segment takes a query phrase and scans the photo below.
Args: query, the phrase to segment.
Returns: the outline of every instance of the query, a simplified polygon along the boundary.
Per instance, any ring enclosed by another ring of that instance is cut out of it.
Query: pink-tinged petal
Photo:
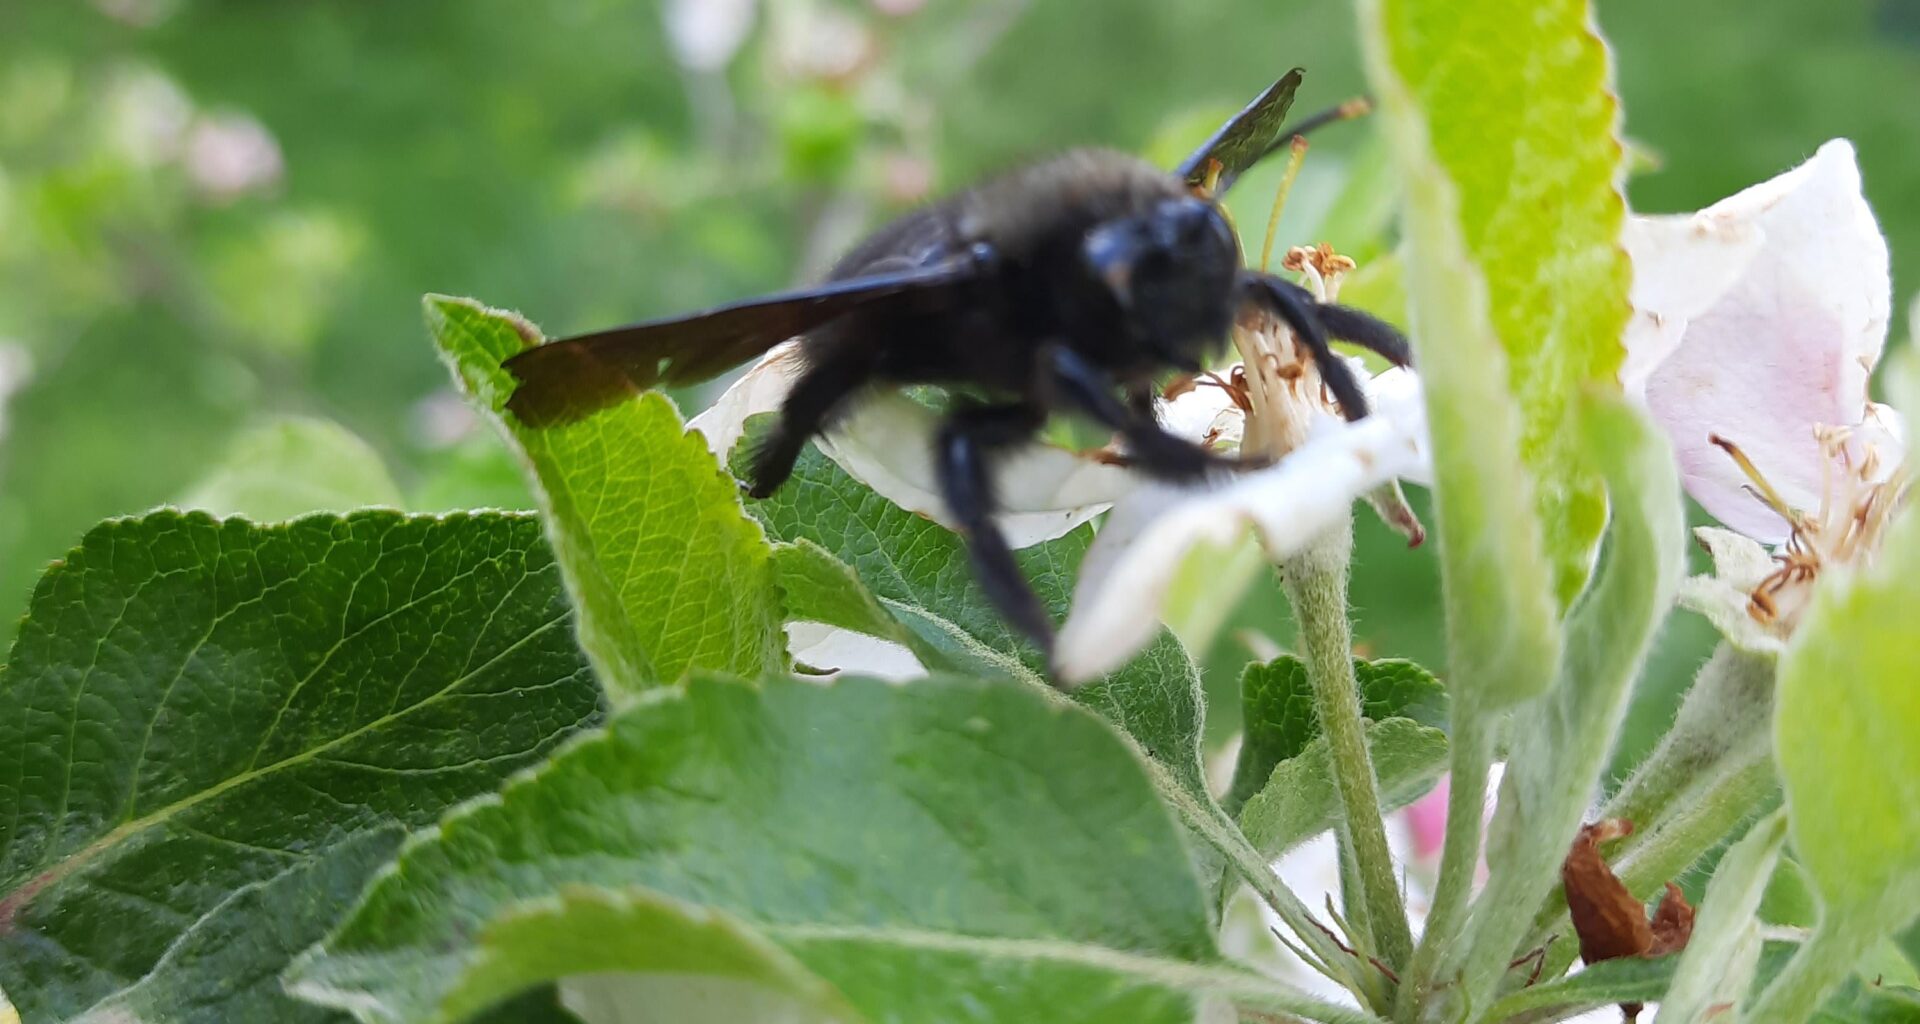
[[[1671,435],[1689,493],[1726,525],[1763,541],[1785,540],[1787,524],[1746,490],[1747,479],[1710,438],[1717,434],[1739,445],[1789,502],[1801,508],[1817,508],[1827,467],[1814,433],[1816,425],[1848,426],[1860,423],[1867,409],[1867,379],[1882,350],[1890,312],[1888,249],[1863,196],[1851,145],[1834,140],[1799,168],[1730,197],[1690,219],[1705,230],[1740,234],[1732,225],[1749,225],[1761,235],[1760,248],[1710,307],[1692,316],[1667,317],[1651,337],[1643,333],[1639,343],[1650,358],[1664,344],[1672,349],[1644,378],[1647,407]],[[1636,275],[1656,276],[1665,264],[1659,256],[1636,252]],[[1713,294],[1722,267],[1701,275],[1701,292]],[[1651,283],[1635,287],[1637,297],[1669,288]],[[1737,258],[1723,247],[1719,258]]]
[[[1430,792],[1405,808],[1403,815],[1409,830],[1415,859],[1430,860],[1438,857],[1444,845],[1447,809],[1450,791],[1450,778],[1444,775]]]
[[[1633,313],[1624,338],[1626,356],[1619,376],[1628,394],[1643,398],[1648,377],[1679,347],[1691,320],[1708,312],[1743,275],[1762,245],[1762,234],[1752,222],[1702,214],[1691,215],[1631,217],[1623,228],[1622,241],[1635,270],[1630,294]]]

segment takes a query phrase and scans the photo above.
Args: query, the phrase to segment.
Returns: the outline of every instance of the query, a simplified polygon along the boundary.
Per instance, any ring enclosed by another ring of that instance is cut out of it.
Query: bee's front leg
[[[1046,392],[1052,399],[1086,415],[1121,435],[1126,447],[1126,464],[1154,477],[1175,482],[1194,482],[1218,473],[1261,465],[1222,455],[1166,431],[1149,408],[1143,410],[1117,396],[1118,386],[1111,376],[1071,349],[1056,344],[1045,346],[1040,355]]]

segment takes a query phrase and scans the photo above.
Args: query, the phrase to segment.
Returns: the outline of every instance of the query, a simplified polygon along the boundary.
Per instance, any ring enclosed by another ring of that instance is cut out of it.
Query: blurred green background
[[[1075,142],[1177,154],[1290,65],[1308,68],[1301,110],[1337,102],[1360,88],[1348,5],[1317,0],[844,0],[693,0],[683,3],[307,0],[0,0],[0,609],[0,643],[8,643],[35,577],[95,520],[173,501],[255,508],[352,500],[397,502],[425,510],[528,503],[511,464],[450,393],[421,330],[418,295],[441,290],[523,310],[553,335],[717,302],[805,278],[879,217],[992,169]],[[1898,296],[1920,283],[1920,7],[1911,0],[1767,0],[1739,5],[1600,0],[1598,17],[1614,43],[1629,135],[1660,161],[1631,183],[1641,211],[1691,210],[1796,163],[1834,135],[1856,140],[1870,197],[1892,242]],[[1406,548],[1364,514],[1355,600],[1365,647],[1445,667],[1431,554]],[[1347,124],[1317,137],[1281,237],[1309,242],[1342,181],[1366,161],[1367,127]],[[1702,622],[1682,614],[1671,625],[1621,751],[1631,761],[1666,722],[1675,692],[1711,641]],[[1277,588],[1264,580],[1205,658],[1215,691],[1232,693],[1251,629],[1284,644],[1288,632]],[[1241,219],[1258,231],[1272,187],[1252,178],[1237,195]],[[1348,251],[1377,249],[1381,238],[1333,238]],[[1215,711],[1216,735],[1234,727],[1231,701]]]

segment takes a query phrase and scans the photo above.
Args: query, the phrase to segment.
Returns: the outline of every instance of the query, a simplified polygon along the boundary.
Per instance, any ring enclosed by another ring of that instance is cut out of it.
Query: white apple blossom
[[[1233,441],[1244,457],[1275,460],[1271,467],[1242,473],[1214,487],[1182,488],[1144,482],[1116,504],[1081,568],[1070,613],[1056,641],[1054,672],[1063,682],[1081,682],[1111,671],[1151,640],[1170,590],[1192,551],[1225,549],[1250,532],[1276,563],[1298,552],[1349,516],[1354,500],[1367,496],[1389,523],[1418,543],[1425,533],[1399,494],[1398,481],[1429,479],[1424,403],[1417,376],[1405,369],[1391,369],[1363,383],[1372,414],[1354,423],[1345,419],[1324,395],[1319,370],[1285,327],[1262,315],[1237,323],[1233,339],[1244,360],[1225,375],[1212,377],[1168,403],[1166,423],[1178,432],[1210,444]],[[1286,267],[1302,272],[1319,300],[1331,302],[1350,261],[1323,247],[1290,251]],[[1364,367],[1354,359],[1355,377],[1365,378]]]
[[[1632,218],[1623,238],[1636,270],[1623,381],[1672,438],[1688,492],[1729,529],[1700,532],[1719,566],[1716,577],[1688,581],[1681,600],[1714,621],[1728,638],[1749,651],[1776,652],[1784,647],[1822,569],[1870,560],[1888,518],[1905,495],[1903,422],[1895,411],[1871,401],[1867,386],[1885,345],[1891,289],[1887,246],[1864,199],[1851,144],[1837,139],[1822,146],[1808,162],[1691,215]]]
[[[1417,378],[1403,370],[1390,370],[1367,383],[1373,415],[1353,423],[1330,416],[1318,420],[1303,443],[1268,468],[1239,474],[1215,488],[1182,488],[1147,483],[1117,504],[1082,565],[1071,610],[1057,640],[1055,670],[1065,682],[1089,679],[1117,667],[1152,639],[1167,592],[1190,552],[1203,545],[1225,549],[1250,530],[1274,560],[1295,553],[1349,515],[1353,502],[1399,479],[1420,479],[1428,473],[1424,407]]]
[[[1641,398],[1674,442],[1688,492],[1726,526],[1766,543],[1782,543],[1791,532],[1788,519],[1749,492],[1750,478],[1713,438],[1724,438],[1745,452],[1788,506],[1817,509],[1831,479],[1832,458],[1820,432],[1860,428],[1875,420],[1897,438],[1897,421],[1868,398],[1868,380],[1884,346],[1891,308],[1888,248],[1864,199],[1851,145],[1835,139],[1798,167],[1690,215],[1632,218],[1622,238],[1636,268],[1632,296],[1635,314],[1625,337],[1627,355],[1622,380],[1630,395]]]
[[[796,662],[827,674],[822,679],[845,674],[903,682],[926,676],[928,672],[913,652],[900,644],[851,630],[812,622],[796,621],[786,625],[789,652]]]

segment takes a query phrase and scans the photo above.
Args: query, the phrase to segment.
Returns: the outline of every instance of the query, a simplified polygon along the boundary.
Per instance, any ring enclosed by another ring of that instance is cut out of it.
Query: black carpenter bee
[[[1360,344],[1401,365],[1409,361],[1407,342],[1393,327],[1352,308],[1320,303],[1295,283],[1244,267],[1235,233],[1215,200],[1245,170],[1300,130],[1279,128],[1301,75],[1297,68],[1232,119],[1172,175],[1129,154],[1079,150],[1020,169],[894,220],[853,248],[818,286],[753,299],[692,315],[620,327],[541,345],[504,363],[519,383],[507,406],[523,423],[535,427],[577,419],[657,384],[683,385],[710,379],[799,335],[806,366],[750,462],[749,494],[765,498],[787,480],[805,444],[867,387],[933,384],[991,397],[957,397],[935,440],[935,465],[950,516],[967,538],[976,579],[1003,616],[1051,655],[1052,621],[1025,580],[997,524],[990,463],[1006,450],[1030,442],[1054,410],[1077,412],[1116,432],[1132,467],[1166,481],[1195,481],[1240,463],[1165,432],[1152,412],[1156,379],[1172,371],[1200,372],[1204,357],[1223,348],[1237,315],[1250,304],[1288,323],[1313,355],[1329,390],[1349,420],[1366,416],[1366,400],[1344,361],[1330,356],[1328,337]]]

